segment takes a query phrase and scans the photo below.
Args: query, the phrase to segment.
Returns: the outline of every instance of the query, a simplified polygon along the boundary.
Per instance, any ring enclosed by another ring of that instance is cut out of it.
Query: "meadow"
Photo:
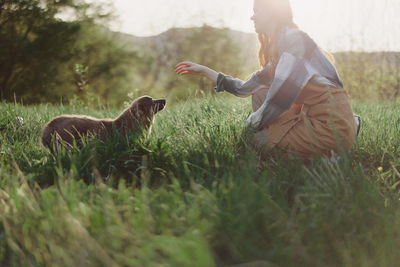
[[[363,117],[363,128],[351,152],[342,155],[339,161],[316,160],[306,165],[277,153],[260,157],[252,146],[243,124],[250,112],[250,101],[225,96],[199,98],[169,106],[157,115],[150,135],[142,137],[132,134],[125,137],[118,135],[106,141],[89,139],[82,149],[62,150],[56,158],[39,145],[40,130],[52,117],[62,114],[85,114],[97,117],[115,117],[121,110],[102,107],[89,108],[82,104],[25,106],[17,103],[0,103],[0,227],[0,266],[226,266],[245,264],[240,266],[398,266],[399,257],[400,216],[399,193],[400,176],[399,139],[400,105],[395,103],[353,103],[354,111]]]

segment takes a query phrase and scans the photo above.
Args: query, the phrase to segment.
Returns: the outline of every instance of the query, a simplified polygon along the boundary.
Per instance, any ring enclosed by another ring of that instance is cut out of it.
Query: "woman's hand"
[[[259,108],[258,110],[254,112],[250,115],[245,123],[245,127],[253,129],[258,129],[259,126],[262,118],[262,114],[263,108]]]
[[[195,63],[188,61],[178,63],[175,67],[175,72],[180,75],[192,74],[193,75],[201,75],[205,77],[214,82],[217,82],[218,73],[215,71],[205,66]]]
[[[175,67],[175,72],[180,75],[192,74],[193,75],[204,75],[205,66],[195,63],[188,61],[178,63]]]

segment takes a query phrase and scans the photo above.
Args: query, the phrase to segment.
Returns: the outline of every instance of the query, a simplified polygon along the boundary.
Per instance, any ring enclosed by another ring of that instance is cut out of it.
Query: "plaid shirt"
[[[281,37],[278,43],[279,53],[279,59],[273,80],[268,77],[269,64],[263,69],[255,73],[253,73],[249,80],[245,82],[222,73],[218,73],[217,86],[213,89],[217,92],[226,91],[240,97],[246,97],[261,89],[269,89],[267,96],[264,102],[258,110],[251,114],[246,123],[246,126],[250,126],[258,130],[262,130],[283,113],[290,108],[308,82],[311,82],[316,84],[333,86],[343,88],[343,84],[334,66],[326,57],[311,38],[305,33],[296,28],[290,27],[285,27],[282,31]]]

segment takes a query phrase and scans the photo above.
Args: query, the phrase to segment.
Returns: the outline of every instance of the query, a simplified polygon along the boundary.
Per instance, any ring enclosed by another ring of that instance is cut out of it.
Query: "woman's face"
[[[254,13],[251,19],[254,23],[256,33],[263,33],[270,34],[272,33],[275,26],[275,25],[274,21],[271,15],[265,0],[254,0],[254,4],[253,9]]]

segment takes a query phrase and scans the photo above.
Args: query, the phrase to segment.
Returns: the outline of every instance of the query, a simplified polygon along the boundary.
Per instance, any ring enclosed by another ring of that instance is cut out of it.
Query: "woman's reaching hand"
[[[192,74],[193,75],[204,75],[205,66],[195,63],[188,61],[178,63],[175,67],[175,72],[180,75]]]
[[[217,81],[218,73],[215,71],[207,67],[193,62],[188,61],[184,61],[179,63],[175,66],[175,72],[180,75],[192,74],[193,75],[201,75],[205,77],[214,82],[216,82]]]

